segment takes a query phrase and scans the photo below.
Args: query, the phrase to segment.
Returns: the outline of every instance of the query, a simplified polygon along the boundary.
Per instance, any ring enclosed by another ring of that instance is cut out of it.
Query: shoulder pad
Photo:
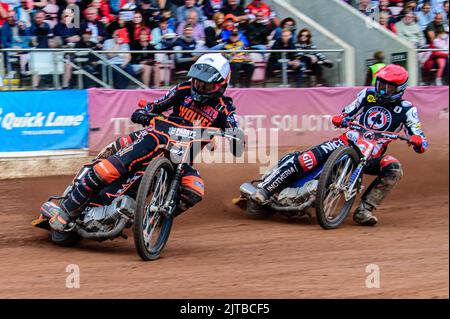
[[[406,108],[410,108],[414,106],[413,105],[410,101],[404,100],[401,101],[401,106]]]
[[[375,96],[375,90],[371,88],[367,89],[365,89],[364,94],[364,99],[369,103],[376,103],[377,101],[376,97]],[[363,93],[362,91],[361,93]]]
[[[184,91],[189,90],[190,92],[191,87],[191,83],[190,81],[186,81],[181,83],[176,86],[178,92],[179,91]]]

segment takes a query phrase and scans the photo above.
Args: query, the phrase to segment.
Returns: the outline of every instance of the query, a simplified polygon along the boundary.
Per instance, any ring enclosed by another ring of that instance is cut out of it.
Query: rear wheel
[[[352,207],[355,196],[346,201],[342,188],[348,184],[350,177],[355,170],[359,162],[359,156],[353,148],[348,146],[342,146],[333,152],[325,164],[322,172],[320,176],[318,185],[315,205],[316,209],[316,216],[321,227],[325,229],[335,229],[344,221]],[[355,186],[355,190],[359,188],[360,178]]]
[[[136,199],[136,210],[133,227],[134,240],[137,252],[144,261],[154,260],[158,258],[168,239],[171,229],[173,220],[172,216],[166,217],[161,210],[165,202],[174,173],[174,169],[172,163],[166,158],[162,157],[154,160],[148,165],[139,187]]]

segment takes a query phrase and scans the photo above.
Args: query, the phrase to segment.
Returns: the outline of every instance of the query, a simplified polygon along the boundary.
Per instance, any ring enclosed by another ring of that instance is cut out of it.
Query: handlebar
[[[361,124],[357,123],[355,119],[351,119],[347,121],[350,123],[346,126],[350,129],[358,130],[359,131],[363,131],[363,133],[367,132],[371,132],[372,133],[376,136],[380,136],[386,138],[393,139],[391,140],[398,139],[408,142],[409,140],[408,138],[399,134],[387,131],[378,131],[368,128]]]
[[[220,131],[211,133],[212,136],[218,136],[230,139],[231,140],[240,141],[241,139],[236,137],[236,136],[229,134],[221,130]],[[162,117],[165,121],[165,119],[169,119],[169,117],[159,114],[149,112],[147,113],[150,117],[151,115],[153,118]],[[185,119],[180,117],[172,116],[170,116],[170,118],[182,120],[184,121]],[[207,127],[203,127],[201,128],[205,128]],[[195,128],[195,126],[192,127]]]

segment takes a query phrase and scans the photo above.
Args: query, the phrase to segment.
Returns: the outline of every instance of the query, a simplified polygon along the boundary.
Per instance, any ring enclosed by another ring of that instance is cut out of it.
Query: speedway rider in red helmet
[[[412,106],[411,102],[401,99],[407,86],[408,73],[403,67],[392,64],[384,67],[376,73],[376,79],[375,88],[367,88],[359,92],[356,99],[349,105],[344,108],[341,115],[337,115],[332,118],[332,123],[337,127],[346,127],[350,119],[355,119],[361,124],[373,130],[397,132],[403,129],[410,138],[409,143],[417,153],[424,153],[429,144],[422,130],[416,107]],[[304,152],[294,152],[286,155],[279,162],[277,168],[258,185],[258,190],[251,199],[260,204],[265,204],[271,195],[280,191],[304,174],[313,170],[318,166],[324,163],[335,149],[345,143],[338,138],[325,142]],[[391,155],[385,155],[389,142],[380,141],[377,149],[378,155],[369,161],[364,173],[378,176],[363,194],[361,202],[353,216],[353,220],[359,225],[374,226],[378,220],[373,214],[373,210],[378,206],[402,176],[402,169],[399,161]]]
[[[223,55],[216,53],[202,55],[191,68],[188,74],[189,80],[175,86],[163,97],[153,102],[139,101],[139,107],[130,118],[133,122],[148,126],[154,114],[160,114],[167,111],[171,111],[168,119],[181,125],[190,126],[214,127],[226,130],[228,134],[238,137],[240,141],[233,144],[232,151],[235,156],[241,156],[243,149],[243,132],[239,129],[235,116],[235,107],[231,98],[224,95],[230,76],[230,66],[228,61]],[[88,171],[82,183],[78,184],[60,203],[58,215],[50,221],[50,225],[54,230],[62,232],[81,213],[88,203],[107,187],[116,183],[137,170],[142,169],[154,158],[160,154],[161,147],[168,142],[167,137],[149,128],[145,128],[118,139],[102,151],[98,158],[102,159]],[[201,201],[204,194],[204,184],[199,172],[186,163],[183,167],[181,185],[181,199],[177,208],[176,215],[188,209]]]

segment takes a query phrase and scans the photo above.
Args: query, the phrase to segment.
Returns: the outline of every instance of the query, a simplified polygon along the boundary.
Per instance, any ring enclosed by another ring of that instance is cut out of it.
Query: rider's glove
[[[148,110],[152,108],[151,103],[144,99],[140,99],[138,102],[138,107],[144,109]]]
[[[336,115],[332,117],[332,121],[333,125],[334,125],[338,128],[343,128],[347,127],[348,123],[348,120],[351,119],[344,114],[342,115]]]
[[[424,153],[428,145],[428,143],[425,138],[422,137],[418,135],[412,135],[409,140],[408,143],[408,144],[413,146],[414,151],[415,151],[418,153]]]
[[[148,114],[148,113],[145,109],[139,108],[141,109],[138,109],[133,113],[131,117],[131,121],[134,123],[140,124],[144,126],[148,126],[149,125],[152,118],[152,116]]]

